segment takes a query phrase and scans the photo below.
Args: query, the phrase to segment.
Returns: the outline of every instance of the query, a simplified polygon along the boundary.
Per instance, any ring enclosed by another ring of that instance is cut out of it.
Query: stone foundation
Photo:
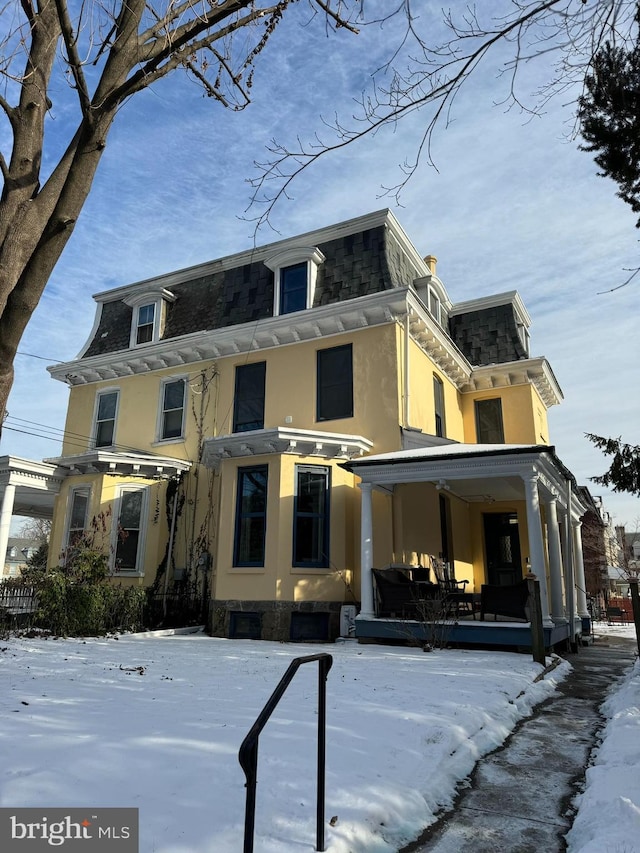
[[[208,627],[210,634],[215,637],[243,639],[259,639],[285,642],[322,641],[333,641],[340,635],[340,612],[343,602],[310,601],[299,602],[291,601],[264,601],[212,600]]]

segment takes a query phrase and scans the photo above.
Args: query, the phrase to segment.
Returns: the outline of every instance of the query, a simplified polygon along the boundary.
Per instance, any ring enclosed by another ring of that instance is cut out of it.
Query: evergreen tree
[[[637,9],[635,37],[630,37],[623,47],[609,41],[594,55],[590,72],[585,77],[585,92],[579,100],[578,116],[582,135],[586,142],[582,149],[595,153],[595,162],[601,170],[600,175],[612,178],[619,186],[618,196],[628,203],[636,214],[640,214],[640,27],[640,2]],[[640,217],[636,224],[640,228]]]
[[[605,455],[613,457],[609,469],[605,474],[591,478],[595,482],[607,487],[612,487],[614,491],[626,492],[640,497],[640,446],[634,446],[622,442],[620,437],[616,439],[606,438],[588,433],[587,438],[595,444]]]

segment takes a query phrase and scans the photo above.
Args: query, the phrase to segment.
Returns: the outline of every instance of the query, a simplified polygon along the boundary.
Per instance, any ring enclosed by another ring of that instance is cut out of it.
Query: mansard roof
[[[47,368],[53,377],[72,385],[98,381],[334,335],[341,332],[408,319],[410,335],[459,390],[468,391],[526,382],[534,384],[547,407],[558,403],[563,395],[545,359],[531,359],[528,350],[529,316],[517,291],[483,296],[454,305],[435,271],[435,257],[422,258],[390,210],[385,209],[351,220],[164,275],[95,294],[98,305],[94,325],[86,345],[76,359]],[[298,258],[310,259],[317,271],[312,308],[274,317],[275,291],[274,272]],[[145,300],[164,303],[161,332],[156,340],[139,346],[131,346],[133,314]]]
[[[175,339],[193,333],[254,322],[274,316],[274,273],[265,263],[284,249],[312,245],[322,252],[324,260],[318,267],[313,308],[324,306],[408,285],[427,271],[423,260],[411,245],[390,211],[384,210],[345,223],[302,235],[157,278],[94,295],[99,304],[99,314],[90,339],[80,357],[85,358],[124,350],[129,347],[133,307],[129,304],[137,293],[163,290],[175,298],[167,304],[163,340]]]

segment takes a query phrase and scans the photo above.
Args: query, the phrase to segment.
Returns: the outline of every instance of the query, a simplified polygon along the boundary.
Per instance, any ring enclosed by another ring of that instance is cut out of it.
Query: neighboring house
[[[2,575],[3,578],[19,576],[27,564],[27,560],[36,553],[41,543],[34,540],[18,537],[9,537],[8,540]]]
[[[582,526],[581,530],[586,586],[588,595],[602,605],[605,604],[609,589],[608,567],[612,559],[611,536],[611,520],[609,514],[605,511],[601,496],[592,496],[587,486],[581,486],[579,490],[580,496],[587,509],[582,519]]]
[[[504,584],[522,579],[529,563],[539,576],[548,645],[579,633],[587,616],[579,528],[584,509],[571,476],[550,446],[546,411],[563,397],[546,358],[530,355],[529,316],[518,293],[481,294],[483,276],[478,277],[478,298],[454,304],[436,273],[436,258],[419,254],[390,211],[383,211],[187,269],[97,294],[96,324],[77,359],[48,368],[52,376],[71,388],[62,456],[48,462],[53,472],[67,472],[56,499],[50,547],[51,564],[83,530],[109,554],[113,574],[124,583],[154,585],[161,593],[180,585],[210,597],[209,629],[217,636],[320,640],[337,636],[342,605],[358,604],[357,634],[362,637],[389,636],[390,623],[376,618],[370,569],[392,563],[424,564],[438,554],[478,593],[483,583]]]

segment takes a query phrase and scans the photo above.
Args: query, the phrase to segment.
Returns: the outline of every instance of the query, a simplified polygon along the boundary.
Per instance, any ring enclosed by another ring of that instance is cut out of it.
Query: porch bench
[[[618,607],[608,607],[606,611],[607,619],[608,624],[610,625],[617,621],[620,624],[627,624],[628,621],[626,612],[622,608]]]
[[[507,585],[492,585],[482,584],[481,589],[480,619],[484,622],[486,614],[493,614],[495,622],[500,617],[525,621],[530,621],[527,609],[529,595],[527,581],[523,580],[515,584]]]

